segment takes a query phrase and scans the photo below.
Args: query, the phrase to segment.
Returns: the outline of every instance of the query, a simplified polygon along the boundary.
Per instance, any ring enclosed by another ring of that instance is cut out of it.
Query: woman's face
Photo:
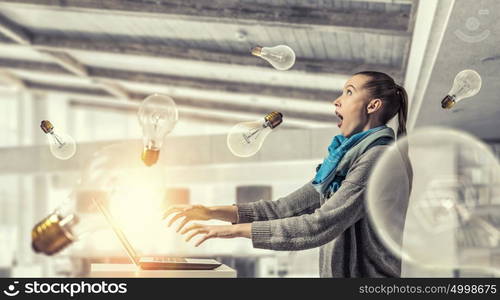
[[[369,77],[364,75],[356,75],[349,79],[343,88],[343,92],[333,103],[335,107],[335,113],[340,119],[338,126],[341,132],[345,137],[349,137],[354,134],[363,131],[368,122],[368,115],[367,107],[369,100],[369,96],[366,89],[363,88],[364,84],[369,80]]]

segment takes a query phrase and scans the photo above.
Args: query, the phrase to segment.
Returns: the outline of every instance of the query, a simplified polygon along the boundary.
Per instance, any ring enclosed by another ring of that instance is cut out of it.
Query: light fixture
[[[278,126],[282,123],[283,115],[279,112],[271,112],[264,117],[264,120],[258,120],[250,122],[242,122],[235,125],[230,131],[227,137],[227,145],[229,149],[235,156],[242,157],[250,157],[259,151],[268,135]]]
[[[457,74],[454,80],[453,86],[446,96],[441,102],[442,109],[449,109],[453,107],[456,103],[462,100],[476,95],[481,89],[482,81],[481,77],[476,71],[468,69],[469,70],[464,70]]]
[[[43,120],[40,126],[43,132],[46,133],[49,142],[50,148],[51,153],[57,158],[62,160],[66,160],[71,158],[76,152],[76,143],[74,139],[70,136],[66,134],[59,131],[56,133],[53,126],[51,122],[47,120]]]
[[[274,47],[263,47],[259,46],[255,47],[251,50],[251,54],[255,56],[260,57],[264,59],[269,62],[272,66],[278,70],[288,70],[294,65],[295,61],[295,54],[292,48],[288,46],[284,45],[279,45]]]
[[[163,144],[166,135],[172,131],[178,120],[178,112],[174,100],[169,96],[157,94],[153,94],[143,100],[139,108],[138,115],[138,119],[143,131],[143,135],[144,149],[141,157],[145,165],[150,166],[156,163],[159,157],[160,150]]]

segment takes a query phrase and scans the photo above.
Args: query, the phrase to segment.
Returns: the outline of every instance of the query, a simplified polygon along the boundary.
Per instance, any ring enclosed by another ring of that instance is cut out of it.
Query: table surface
[[[134,264],[92,264],[91,266],[90,277],[149,277],[172,278],[235,278],[237,274],[235,270],[224,264],[212,270],[142,270]]]

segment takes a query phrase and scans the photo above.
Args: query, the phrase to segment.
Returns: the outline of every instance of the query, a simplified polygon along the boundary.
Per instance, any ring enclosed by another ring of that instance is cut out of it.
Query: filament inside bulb
[[[62,140],[59,136],[52,132],[51,133],[51,134],[54,138],[55,140],[58,144],[58,148],[62,148],[66,143],[63,141]]]

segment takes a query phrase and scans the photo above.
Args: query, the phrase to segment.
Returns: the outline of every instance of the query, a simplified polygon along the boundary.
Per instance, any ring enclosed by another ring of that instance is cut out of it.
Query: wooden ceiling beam
[[[4,83],[9,86],[11,87],[22,88],[26,88],[24,81],[20,78],[8,70],[0,69],[0,82]]]
[[[108,36],[100,34],[89,34],[86,38],[70,37],[65,35],[49,34],[38,34],[32,37],[32,45],[37,49],[62,50],[71,53],[71,51],[82,51],[96,53],[117,54],[121,54],[171,59],[183,59],[187,60],[239,65],[267,68],[270,68],[269,64],[265,61],[250,55],[250,48],[248,54],[240,54],[214,51],[205,49],[189,48],[167,45],[159,40],[156,42],[135,42],[123,36]],[[320,73],[349,75],[356,71],[380,69],[392,76],[397,76],[401,77],[401,72],[398,68],[381,65],[366,64],[361,61],[317,60],[301,58],[294,63],[293,71],[302,71],[316,74]]]
[[[91,78],[98,79],[104,79],[120,81],[127,81],[151,84],[157,84],[165,86],[184,87],[193,88],[201,90],[213,90],[237,93],[276,96],[278,95],[284,98],[291,98],[318,101],[324,101],[332,98],[337,92],[325,90],[287,87],[282,86],[242,83],[238,82],[186,77],[181,77],[173,75],[141,72],[95,67],[87,67],[88,73]],[[0,58],[0,67],[5,69],[33,71],[65,75],[72,74],[55,64],[24,60],[10,59]]]
[[[222,112],[229,115],[232,113],[239,114],[251,114],[263,116],[272,111],[274,109],[263,107],[251,106],[239,104],[233,104],[211,101],[206,101],[195,99],[176,97],[175,101],[178,106],[197,109],[210,110],[218,112]],[[99,99],[111,98],[109,94],[101,89],[63,85],[51,84],[44,83],[25,80],[25,84],[28,89],[34,91],[55,92],[64,93],[70,95],[82,95],[88,97],[95,97]],[[335,120],[333,113],[313,113],[294,111],[295,110],[282,109],[281,112],[288,118],[295,120],[300,120],[304,122],[310,121],[315,123],[332,124]],[[147,94],[129,92],[131,102],[138,103],[148,96]]]
[[[51,59],[60,66],[69,72],[82,77],[88,77],[88,71],[86,67],[76,59],[70,55],[66,53],[61,51],[45,50],[39,50],[39,52],[45,55]]]
[[[88,71],[86,67],[71,55],[63,51],[50,49],[36,49],[42,54],[48,57],[68,72],[81,77],[88,77]],[[32,46],[32,35],[30,34],[23,28],[8,18],[0,14],[0,32],[9,39],[16,43],[21,45]],[[104,81],[96,80],[100,86],[111,94],[121,99],[128,99],[128,93],[116,83],[109,81]],[[19,81],[18,86],[25,87],[23,81]]]
[[[20,26],[8,18],[0,14],[0,33],[19,44],[25,45],[29,45],[31,42],[31,35],[27,32]]]
[[[137,113],[138,105],[130,106],[132,105],[125,105],[117,103],[113,103],[98,102],[86,99],[79,98],[69,99],[69,106],[71,107],[84,109],[112,111],[120,113],[135,114]],[[245,120],[239,117],[225,116],[216,116],[202,112],[195,112],[182,110],[178,113],[181,120],[190,120],[223,125],[232,125]],[[293,125],[283,124],[283,127],[292,129],[295,128],[302,128],[304,127]]]
[[[138,1],[112,0],[103,1],[91,0],[4,0],[2,5],[26,5],[42,9],[62,9],[80,12],[102,12],[112,14],[125,14],[142,15],[149,17],[188,19],[221,23],[252,24],[258,23],[264,26],[281,26],[301,28],[312,28],[322,31],[357,31],[368,32],[390,35],[408,36],[409,16],[403,12],[382,12],[359,9],[355,11],[345,11],[337,8],[296,6],[277,6],[270,3],[262,3],[238,1],[226,1],[218,0],[210,1],[188,0]]]

